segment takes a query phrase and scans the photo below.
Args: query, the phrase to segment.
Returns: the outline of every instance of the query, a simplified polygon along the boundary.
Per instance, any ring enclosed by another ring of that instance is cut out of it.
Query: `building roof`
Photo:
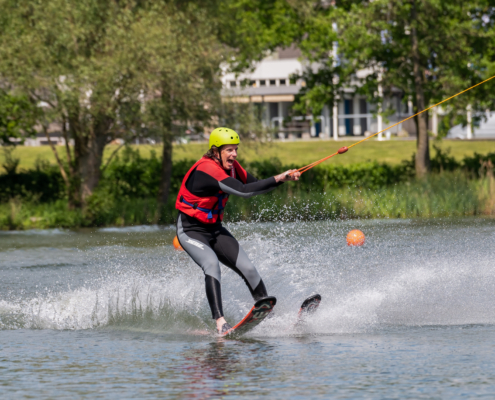
[[[254,80],[283,79],[288,79],[290,75],[297,73],[302,73],[305,65],[297,59],[290,59],[266,60],[257,63],[253,72],[243,73],[237,77],[232,73],[228,73],[223,76],[222,80],[224,84],[234,80],[240,81],[246,79]]]

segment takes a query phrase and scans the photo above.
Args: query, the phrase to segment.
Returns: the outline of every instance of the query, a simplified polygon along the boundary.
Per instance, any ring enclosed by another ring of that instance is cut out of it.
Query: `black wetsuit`
[[[204,271],[207,298],[212,312],[212,318],[217,319],[223,316],[221,289],[221,275],[219,261],[233,270],[243,278],[255,300],[267,296],[266,288],[258,272],[238,242],[222,224],[218,215],[215,216],[216,222],[212,224],[206,224],[180,211],[177,222],[177,236],[182,247]],[[195,170],[190,174],[185,186],[193,194],[199,196],[211,196],[216,194],[221,190],[226,193],[247,197],[268,192],[272,190],[281,184],[276,182],[274,177],[262,180],[258,180],[248,173],[245,185],[239,178],[227,177],[220,182],[206,172],[199,170]]]

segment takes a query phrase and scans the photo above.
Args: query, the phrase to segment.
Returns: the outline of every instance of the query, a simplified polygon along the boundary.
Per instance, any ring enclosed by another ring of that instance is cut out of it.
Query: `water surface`
[[[141,227],[75,231],[52,230],[0,233],[0,395],[5,398],[89,397],[94,398],[333,398],[493,398],[495,394],[495,223],[494,219],[470,218],[421,221],[403,220],[247,224],[243,223],[227,225],[257,266],[271,295],[279,300],[273,317],[239,340],[217,339],[204,293],[204,280],[201,270],[184,253],[175,251],[171,244],[175,232],[173,227]],[[222,269],[224,307],[227,320],[232,324],[239,320],[253,304],[241,278],[227,268]],[[297,311],[303,298],[318,292],[324,297],[318,312],[301,324],[296,324]],[[367,241],[363,248],[350,248],[345,245],[345,234],[354,227],[365,231]]]

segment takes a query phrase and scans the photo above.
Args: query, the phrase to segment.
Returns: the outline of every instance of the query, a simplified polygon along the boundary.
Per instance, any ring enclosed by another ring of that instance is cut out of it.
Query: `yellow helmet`
[[[240,142],[239,135],[233,130],[225,127],[221,127],[213,130],[210,135],[209,140],[209,148],[211,149],[212,146],[221,147],[219,146],[230,144],[239,144]]]

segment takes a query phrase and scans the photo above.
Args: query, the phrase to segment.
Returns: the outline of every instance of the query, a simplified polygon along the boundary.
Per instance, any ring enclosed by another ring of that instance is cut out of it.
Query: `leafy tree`
[[[242,72],[251,67],[254,61],[259,61],[278,47],[288,47],[297,39],[304,35],[303,27],[300,23],[300,19],[311,11],[312,0],[219,0],[214,8],[210,8],[218,37],[221,42],[229,46],[232,52],[232,56],[228,61],[231,68],[237,72]]]
[[[206,21],[207,15],[191,3],[179,7],[173,2],[141,2],[128,0],[119,2],[48,0],[42,3],[26,0],[0,0],[1,10],[7,10],[0,18],[0,74],[32,101],[36,101],[44,107],[38,121],[47,136],[50,124],[57,124],[66,140],[64,157],[52,146],[68,190],[70,205],[83,206],[99,182],[103,151],[106,145],[116,137],[129,141],[139,136],[157,134],[164,142],[164,165],[171,166],[171,144],[173,129],[187,124],[189,120],[202,122],[208,119],[207,105],[215,102],[219,92],[219,67],[223,50],[214,39]]]
[[[296,0],[290,4],[284,0],[220,0],[198,1],[191,0],[170,2],[169,7],[173,5],[174,13],[179,29],[172,37],[177,42],[169,42],[162,59],[180,59],[180,63],[161,64],[155,71],[159,71],[155,77],[148,77],[149,81],[157,84],[153,93],[160,93],[159,97],[148,103],[148,118],[150,129],[162,132],[163,145],[161,179],[158,197],[160,203],[165,204],[171,184],[170,179],[172,168],[172,139],[187,127],[191,127],[200,132],[207,126],[222,123],[236,127],[244,138],[248,139],[260,130],[260,125],[255,117],[256,111],[252,105],[237,104],[220,101],[221,75],[227,69],[236,72],[241,72],[251,67],[255,61],[260,60],[277,47],[290,45],[301,32],[296,16],[303,11],[307,1]],[[176,43],[175,47],[169,43]]]
[[[241,0],[180,1],[176,0],[107,2],[100,0],[48,0],[41,3],[30,0],[0,0],[1,9],[7,11],[0,15],[0,78],[12,85],[29,101],[41,105],[37,121],[49,140],[48,130],[58,127],[67,144],[62,150],[50,143],[66,186],[71,208],[84,206],[98,184],[102,167],[102,157],[105,146],[115,138],[122,138],[127,142],[141,136],[159,138],[163,143],[161,181],[158,199],[162,203],[166,202],[170,185],[173,139],[187,127],[192,127],[199,131],[214,123],[226,107],[220,104],[221,67],[241,71],[280,45],[290,45],[299,32],[296,16],[306,3],[297,1],[290,4],[282,0],[253,1]]]
[[[37,110],[35,105],[25,96],[18,96],[11,94],[4,90],[0,90],[0,145],[8,145],[17,144],[11,140],[14,139],[20,139],[21,144],[26,137],[33,135],[35,133],[34,129],[36,112]]]
[[[402,89],[405,101],[412,97],[415,112],[421,111],[429,105],[464,89],[492,75],[495,71],[493,66],[494,44],[494,11],[492,2],[488,0],[471,0],[463,2],[447,2],[439,0],[382,0],[368,1],[343,0],[336,2],[335,7],[317,7],[302,23],[309,34],[301,40],[301,47],[310,59],[322,63],[318,73],[306,72],[307,87],[298,100],[300,109],[313,108],[317,110],[332,100],[343,84],[355,87],[358,92],[366,93],[371,101],[379,102],[383,100],[376,95],[379,83],[387,94],[393,87]],[[427,126],[427,112],[415,118],[417,129],[417,154],[415,164],[416,174],[421,177],[429,171],[429,150]],[[466,104],[471,104],[474,110],[481,110],[493,105],[493,98],[488,94],[492,88],[489,84],[467,93],[450,104],[450,110],[465,110]],[[330,56],[334,41],[338,44],[338,58],[334,59]],[[357,71],[366,69],[370,73],[365,77],[359,77]]]
[[[163,205],[167,202],[171,183],[172,165],[172,145],[174,138],[190,127],[200,132],[210,124],[220,105],[221,75],[221,63],[228,57],[229,49],[221,45],[216,35],[215,26],[211,21],[208,10],[192,2],[172,2],[154,6],[142,25],[141,41],[146,44],[142,68],[147,71],[142,76],[141,86],[146,94],[143,115],[144,123],[148,133],[161,139],[163,143],[161,176],[158,194],[159,203]],[[164,24],[168,30],[164,33]]]
[[[41,3],[27,0],[23,1],[3,0],[0,5],[4,12],[0,24],[0,72],[4,78],[30,98],[43,106],[39,122],[49,141],[48,129],[50,124],[57,123],[66,141],[66,166],[53,145],[52,146],[68,189],[70,204],[74,206],[81,205],[97,185],[104,146],[113,138],[124,131],[126,118],[117,118],[120,114],[133,108],[128,105],[137,103],[139,91],[134,82],[136,40],[131,40],[130,28],[131,4],[119,5],[102,1],[84,2],[53,0]],[[74,142],[73,152],[69,147],[69,139]]]

